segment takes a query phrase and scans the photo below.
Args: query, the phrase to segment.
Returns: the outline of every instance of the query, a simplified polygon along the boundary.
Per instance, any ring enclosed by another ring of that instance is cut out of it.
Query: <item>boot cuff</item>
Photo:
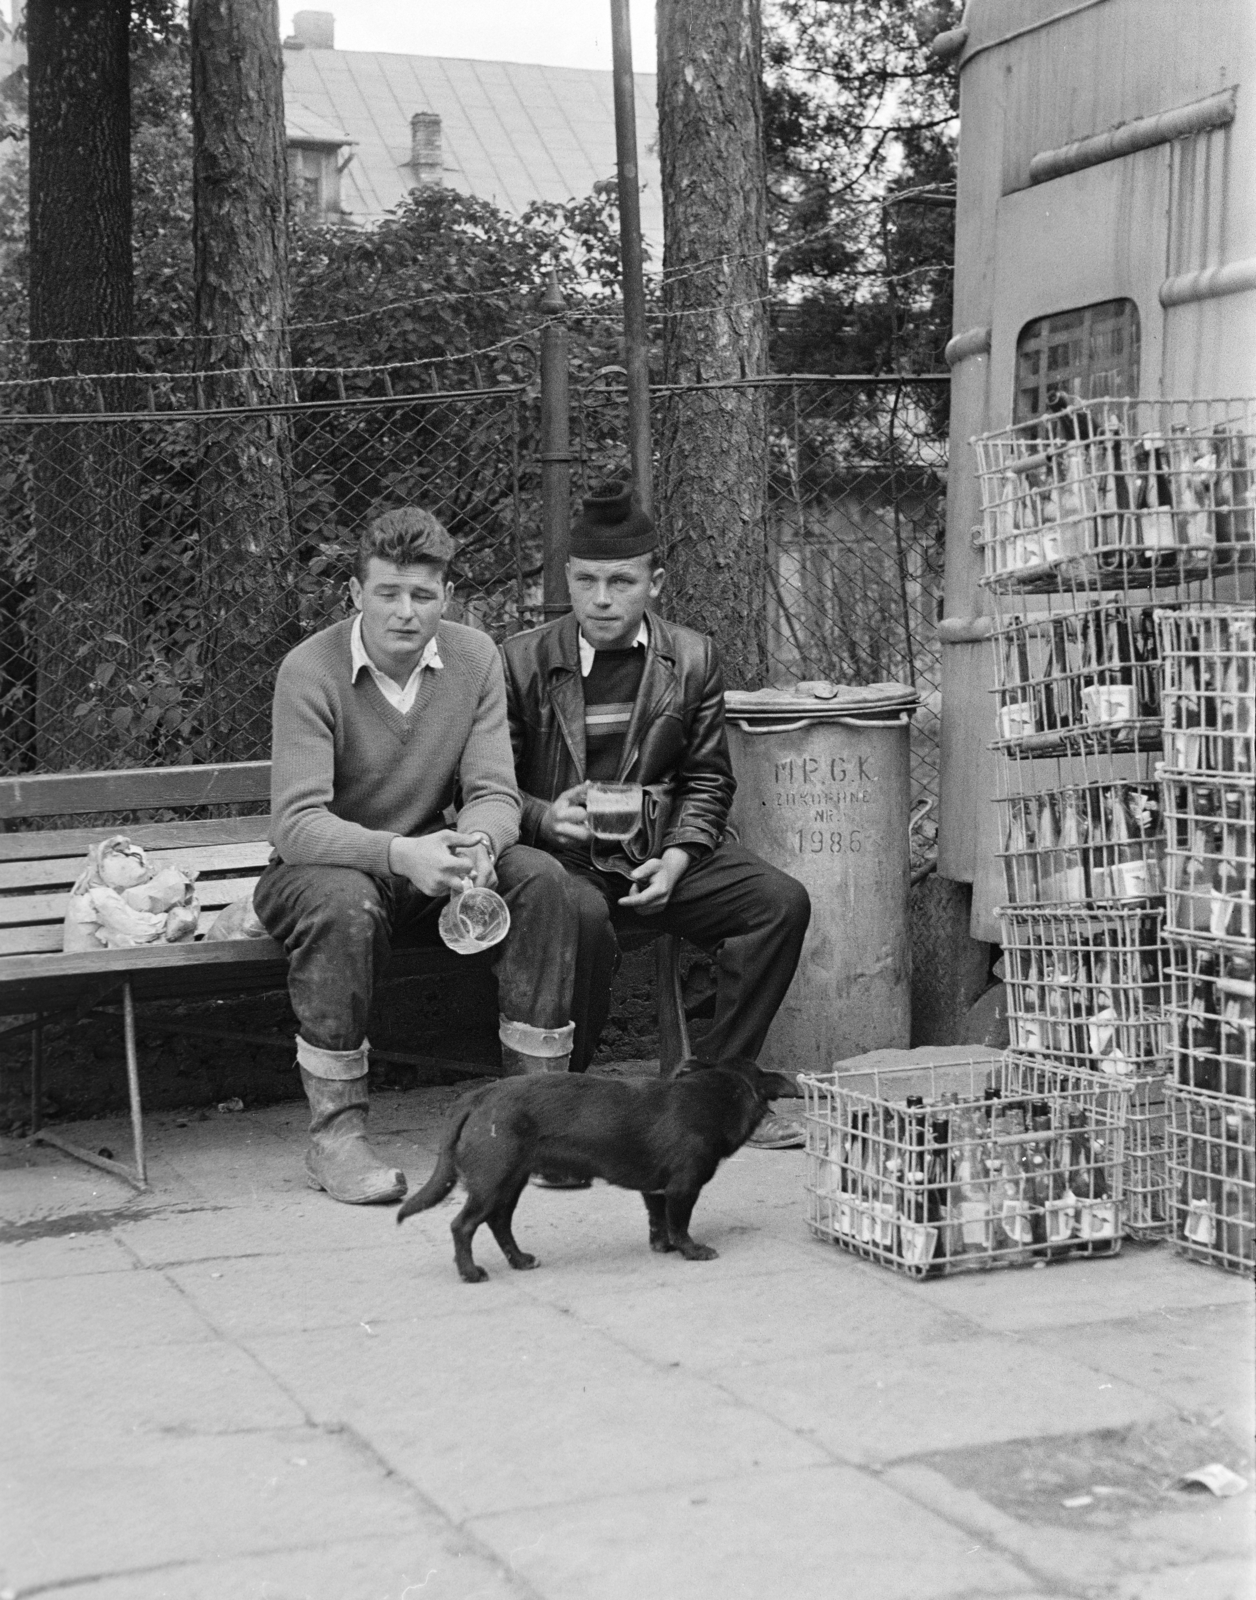
[[[313,1077],[326,1080],[351,1081],[366,1076],[368,1071],[369,1041],[365,1040],[356,1049],[343,1051],[326,1050],[313,1046],[297,1035],[296,1044],[297,1061],[301,1069]]]
[[[525,1055],[548,1058],[570,1055],[574,1036],[574,1023],[569,1023],[560,1028],[548,1029],[539,1028],[500,1016],[499,1021],[499,1039],[503,1045]]]

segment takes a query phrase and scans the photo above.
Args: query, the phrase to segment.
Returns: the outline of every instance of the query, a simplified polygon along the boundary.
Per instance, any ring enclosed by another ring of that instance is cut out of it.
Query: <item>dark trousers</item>
[[[715,1020],[703,1043],[703,1057],[713,1060],[758,1056],[770,1024],[792,980],[810,917],[810,899],[804,886],[738,844],[727,843],[707,857],[690,865],[661,912],[644,916],[615,903],[630,889],[626,878],[584,867],[569,867],[579,919],[579,942],[572,1016],[576,1029],[571,1068],[583,1072],[592,1058],[609,1011],[611,982],[619,960],[615,928],[635,927],[682,935],[714,956],[717,981]]]
[[[438,943],[437,919],[445,900],[425,897],[405,877],[378,877],[350,868],[276,863],[265,868],[254,893],[255,910],[269,934],[283,945],[289,957],[288,988],[303,1040],[320,1049],[354,1050],[365,1038],[376,976],[384,970],[395,938]],[[497,861],[498,889],[511,910],[511,929],[495,951],[492,966],[498,983],[499,1011],[508,1018],[543,1028],[563,1027],[570,1021],[578,923],[570,877],[552,856],[530,847],[512,846]]]

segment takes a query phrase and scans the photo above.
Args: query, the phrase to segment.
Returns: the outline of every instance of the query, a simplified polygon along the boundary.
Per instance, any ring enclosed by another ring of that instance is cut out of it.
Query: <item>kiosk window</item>
[[[1017,341],[1017,373],[1014,422],[1020,423],[1074,401],[1109,396],[1134,396],[1138,393],[1140,341],[1138,310],[1133,300],[1122,298],[1058,313],[1026,324]]]

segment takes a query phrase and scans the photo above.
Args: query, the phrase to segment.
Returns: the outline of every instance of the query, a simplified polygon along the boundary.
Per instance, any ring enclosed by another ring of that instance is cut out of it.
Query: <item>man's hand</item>
[[[497,886],[497,876],[492,855],[489,849],[480,839],[470,849],[458,848],[458,854],[467,860],[471,868],[473,887],[493,889]]]
[[[551,850],[565,843],[586,843],[590,837],[585,806],[587,783],[581,783],[563,792],[548,806],[539,824],[538,831],[541,842]]]
[[[645,915],[660,911],[666,906],[675,887],[689,867],[691,858],[686,851],[678,847],[672,847],[664,850],[662,858],[649,858],[630,875],[634,885],[627,896],[619,900],[619,904]]]
[[[417,837],[394,836],[389,847],[389,867],[394,874],[407,878],[424,894],[433,899],[442,897],[465,887],[474,876],[473,852],[487,856],[480,839],[444,829]]]

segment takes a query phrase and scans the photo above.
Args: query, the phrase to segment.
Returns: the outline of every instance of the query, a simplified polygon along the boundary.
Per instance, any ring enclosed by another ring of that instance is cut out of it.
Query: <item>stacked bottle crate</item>
[[[1251,605],[1202,604],[1157,613],[1164,670],[1163,799],[1168,833],[1166,935],[1169,955],[1170,1079],[1166,1093],[1169,1119],[1169,1193],[1174,1237],[1188,1254],[1224,1268],[1249,1273],[1256,1267],[1256,1117],[1253,1048],[1256,985],[1253,966],[1254,786],[1253,738],[1256,731],[1256,627]]]
[[[1164,933],[1168,839],[1158,765],[1164,737],[1160,613],[1239,593],[1252,568],[1256,432],[1253,402],[1154,402],[1105,399],[1078,402],[976,441],[983,514],[984,583],[996,599],[996,742],[1007,905],[1000,909],[1012,1050],[1075,1072],[1127,1080],[1131,1095],[1125,1142],[1123,1231],[1133,1237],[1160,1238],[1168,1229],[1165,1129],[1170,975]]]

